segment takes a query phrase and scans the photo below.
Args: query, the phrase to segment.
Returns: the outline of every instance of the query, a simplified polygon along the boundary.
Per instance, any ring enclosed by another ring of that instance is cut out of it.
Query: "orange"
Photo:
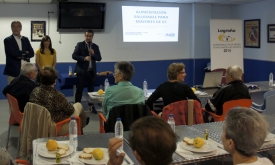
[[[93,156],[96,160],[100,160],[103,159],[104,155],[104,151],[103,150],[99,148],[95,148],[93,151]]]
[[[204,140],[202,138],[198,137],[196,137],[193,142],[194,147],[199,148],[201,148],[204,144]]]
[[[104,92],[101,88],[100,90],[99,88],[98,93],[100,95],[104,94]]]
[[[55,151],[57,148],[58,144],[55,140],[51,139],[49,139],[46,143],[46,148],[50,151]]]

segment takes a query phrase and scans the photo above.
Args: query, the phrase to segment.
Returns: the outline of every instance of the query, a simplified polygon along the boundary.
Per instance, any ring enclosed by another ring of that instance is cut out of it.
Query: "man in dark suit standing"
[[[84,34],[85,40],[81,42],[78,42],[72,55],[72,58],[77,61],[75,71],[77,75],[77,90],[75,96],[75,103],[80,102],[81,104],[82,93],[84,88],[85,82],[87,82],[88,92],[93,92],[94,90],[94,84],[96,76],[97,71],[96,70],[96,61],[101,61],[102,58],[101,55],[98,45],[92,42],[94,34],[95,33],[91,30],[86,30],[85,35]],[[96,114],[97,112],[94,107],[93,105],[92,107],[92,112]]]
[[[25,63],[26,62],[30,62],[30,58],[34,57],[34,52],[29,40],[27,37],[21,36],[22,25],[20,21],[13,21],[11,24],[12,33],[14,33],[12,35],[4,39],[5,52],[6,56],[6,65],[4,71],[4,75],[7,75],[8,83],[9,84],[14,78],[19,76],[20,72],[21,65]]]

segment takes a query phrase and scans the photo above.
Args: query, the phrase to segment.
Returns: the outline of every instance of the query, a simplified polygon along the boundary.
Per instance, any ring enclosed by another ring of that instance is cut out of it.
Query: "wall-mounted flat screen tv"
[[[59,2],[58,9],[59,9],[58,22],[58,30],[67,29],[87,29],[102,30],[104,29],[105,13],[105,3],[101,3],[81,2]]]

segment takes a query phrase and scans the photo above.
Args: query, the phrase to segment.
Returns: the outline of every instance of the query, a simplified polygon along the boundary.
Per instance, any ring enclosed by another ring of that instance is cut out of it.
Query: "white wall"
[[[191,19],[191,4],[163,3],[131,2],[121,1],[112,2],[107,0],[106,5],[106,9],[105,32],[96,32],[94,38],[94,43],[98,44],[103,58],[102,61],[107,62],[122,60],[135,61],[146,61],[172,59],[187,59],[192,57],[190,52],[191,42],[191,32],[192,28]],[[122,5],[135,6],[164,6],[173,7],[177,6],[180,8],[179,27],[179,42],[157,43],[123,43],[122,32],[122,24],[121,7]],[[4,38],[12,34],[10,27],[11,22],[14,20],[18,20],[22,22],[22,30],[21,34],[28,37],[30,40],[30,21],[46,21],[46,33],[51,37],[53,48],[55,48],[57,52],[57,62],[73,62],[71,56],[76,43],[84,40],[84,32],[57,32],[57,4],[0,4],[0,24],[1,28],[0,35],[0,40],[3,42]],[[0,44],[0,64],[5,64],[4,45]],[[40,42],[31,42],[32,45],[35,51],[39,46]],[[48,21],[48,11],[54,11],[54,14],[50,14],[50,21]],[[34,62],[34,57],[31,61]]]
[[[275,1],[273,0],[265,0],[267,1],[256,2],[232,7],[232,18],[247,20],[252,19],[261,19],[261,44],[260,48],[244,48],[244,58],[259,60],[275,61],[275,43],[268,43],[267,40],[267,24],[275,24],[275,11],[274,9],[275,5]]]

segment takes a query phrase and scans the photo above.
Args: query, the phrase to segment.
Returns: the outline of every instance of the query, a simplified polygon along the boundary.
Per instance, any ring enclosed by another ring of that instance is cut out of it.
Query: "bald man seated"
[[[242,82],[242,77],[243,73],[242,69],[239,66],[235,65],[227,68],[225,76],[226,78],[226,85],[221,87],[218,91],[215,92],[212,98],[208,100],[206,105],[205,108],[207,111],[213,112],[218,115],[222,115],[223,113],[223,107],[222,109],[223,104],[227,101],[241,99],[251,99],[247,86]],[[205,122],[214,121],[206,114],[205,118]]]

